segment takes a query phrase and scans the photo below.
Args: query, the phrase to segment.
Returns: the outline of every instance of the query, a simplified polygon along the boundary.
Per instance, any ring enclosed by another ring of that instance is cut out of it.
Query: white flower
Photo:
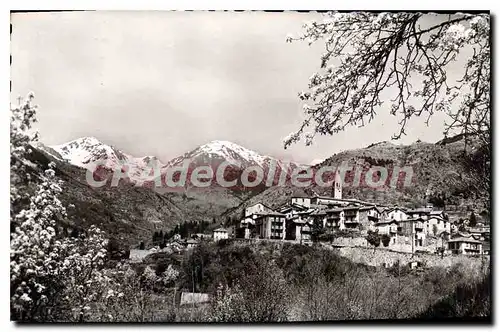
[[[452,38],[457,40],[463,38],[464,36],[465,28],[463,25],[459,24],[456,24],[449,26],[448,29],[447,28],[446,33],[447,38]]]
[[[488,27],[488,23],[486,18],[482,16],[475,16],[470,22],[471,27],[475,28],[479,28]]]
[[[31,302],[33,300],[27,295],[29,294],[24,293],[23,294],[20,298],[21,301],[27,302]]]

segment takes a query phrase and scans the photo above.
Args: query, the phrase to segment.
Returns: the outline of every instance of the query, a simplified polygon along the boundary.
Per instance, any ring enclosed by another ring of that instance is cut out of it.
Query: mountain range
[[[61,200],[72,207],[68,211],[68,222],[75,227],[87,227],[91,224],[96,224],[129,245],[137,245],[140,240],[147,240],[155,229],[168,229],[181,222],[201,220],[214,221],[216,226],[231,220],[238,220],[244,207],[257,202],[264,202],[272,207],[285,204],[292,195],[314,194],[329,195],[332,188],[318,186],[314,183],[304,188],[295,188],[288,183],[284,186],[259,186],[250,190],[239,188],[224,188],[212,186],[201,191],[188,187],[176,193],[155,188],[136,185],[149,178],[145,175],[151,162],[157,162],[163,175],[169,167],[181,165],[186,161],[193,165],[218,165],[223,162],[230,164],[237,171],[249,166],[259,166],[266,170],[275,162],[279,168],[289,165],[270,156],[266,156],[228,141],[212,141],[167,162],[162,164],[155,156],[134,157],[115,147],[107,145],[93,137],[84,137],[62,145],[48,146],[41,143],[34,144],[30,158],[33,163],[33,172],[41,172],[51,160],[57,164],[56,174],[64,182]],[[414,171],[414,180],[411,186],[403,188],[394,188],[387,186],[376,191],[365,186],[343,188],[344,197],[371,201],[385,205],[419,206],[430,200],[444,204],[481,204],[481,188],[472,190],[473,175],[469,176],[475,167],[468,162],[482,152],[471,146],[465,152],[462,139],[430,143],[418,142],[406,146],[383,142],[373,144],[365,148],[345,151],[334,155],[313,167],[316,171],[321,166],[338,166],[343,161],[359,165],[365,170],[372,166],[411,166]],[[114,170],[125,162],[129,167],[129,179],[114,187],[104,186],[97,189],[86,184],[85,173],[96,161],[101,161],[105,170]],[[347,172],[347,181],[352,180],[353,172]],[[291,164],[292,169],[301,165]]]
[[[103,143],[94,137],[83,137],[61,145],[50,146],[48,150],[43,144],[38,145],[60,160],[88,170],[96,171],[96,162],[100,162],[100,167],[111,172],[122,169],[122,165],[128,166],[128,181],[141,184],[151,179],[154,174],[151,168],[155,164],[159,169],[160,173],[163,177],[168,169],[176,166],[180,166],[187,162],[191,171],[195,166],[208,165],[215,168],[224,162],[233,170],[241,170],[253,166],[258,166],[267,171],[274,163],[278,171],[286,167],[292,169],[300,165],[296,163],[290,163],[282,161],[270,156],[263,155],[234,143],[228,141],[214,140],[169,161],[164,164],[155,156],[137,157],[132,156],[112,146]]]

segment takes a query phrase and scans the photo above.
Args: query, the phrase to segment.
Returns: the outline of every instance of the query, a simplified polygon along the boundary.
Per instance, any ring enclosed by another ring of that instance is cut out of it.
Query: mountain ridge
[[[355,198],[376,203],[381,205],[386,204],[407,207],[416,207],[431,203],[441,207],[451,207],[466,206],[472,210],[486,210],[489,203],[485,193],[488,189],[476,184],[482,178],[487,170],[487,164],[483,164],[485,157],[480,145],[464,145],[463,137],[459,136],[432,143],[417,141],[408,145],[400,145],[387,142],[378,142],[363,148],[347,150],[334,154],[320,163],[311,167],[316,171],[323,167],[339,167],[345,162],[354,169],[346,172],[346,183],[353,183],[355,174],[355,167],[360,167],[362,176],[372,167],[382,167],[388,170],[389,175],[386,182],[378,188],[371,188],[361,181],[360,185],[356,186],[343,185],[343,198]],[[243,202],[237,207],[226,211],[226,216],[240,216],[244,207],[260,202],[264,202],[273,208],[285,204],[301,188],[286,187],[270,187]],[[390,184],[392,173],[398,167],[411,167],[413,172],[410,185],[402,187],[400,178],[398,178],[398,184],[394,189]],[[306,194],[316,193],[320,195],[330,196],[333,192],[331,187],[318,186],[314,182],[310,185],[300,190]]]
[[[113,146],[104,143],[94,137],[90,136],[76,139],[64,144],[48,146],[52,150],[58,153],[53,156],[68,162],[73,165],[96,172],[96,165],[99,164],[99,173],[104,177],[108,176],[114,172],[127,167],[128,174],[130,182],[151,186],[155,173],[151,168],[157,164],[163,181],[168,168],[183,165],[186,161],[191,171],[197,166],[208,165],[217,168],[224,162],[241,173],[243,169],[254,166],[258,166],[267,172],[274,164],[280,172],[283,168],[294,168],[302,165],[297,163],[283,161],[268,155],[264,155],[229,141],[221,140],[213,140],[166,162],[162,163],[156,156],[135,157]]]
[[[57,161],[71,190],[66,199],[68,203],[77,202],[81,216],[91,214],[95,211],[101,211],[97,217],[101,224],[118,220],[120,225],[111,225],[111,232],[120,233],[132,229],[131,234],[127,235],[130,243],[157,226],[165,230],[182,221],[205,220],[211,221],[216,219],[220,222],[231,216],[238,217],[244,207],[257,202],[263,202],[275,208],[287,202],[292,195],[317,193],[321,195],[331,195],[331,189],[312,185],[305,188],[296,188],[288,184],[284,186],[261,187],[246,191],[241,189],[207,188],[201,191],[187,189],[180,192],[162,192],[152,188],[138,188],[127,182],[117,188],[87,189],[83,167],[70,164],[69,149],[57,148],[63,155],[57,151],[40,143],[36,146],[48,156]],[[323,166],[339,165],[344,160],[354,163],[362,160],[361,166],[366,169],[372,166],[383,166],[388,167],[408,165],[414,167],[417,181],[410,187],[403,190],[386,187],[382,190],[374,190],[363,186],[356,188],[344,187],[344,198],[354,198],[392,205],[418,206],[432,199],[439,199],[449,204],[469,204],[477,200],[476,193],[471,191],[471,183],[462,175],[472,171],[470,165],[464,164],[465,157],[479,153],[474,146],[468,146],[469,151],[464,154],[463,145],[459,138],[434,143],[416,142],[409,145],[387,144],[383,142],[374,143],[364,148],[344,151],[333,155],[317,165],[311,167],[315,170]],[[173,159],[177,163],[203,156],[201,162],[211,162],[203,157],[232,162],[240,158],[245,164],[262,165],[266,168],[265,155],[261,158],[251,153],[236,153],[226,141],[212,141]],[[120,151],[97,148],[95,156],[110,156],[116,160],[123,156]],[[109,197],[103,203],[99,203],[100,197]],[[92,207],[90,211],[86,208],[89,203]],[[76,183],[69,178],[79,179]],[[83,218],[88,222],[91,216]]]

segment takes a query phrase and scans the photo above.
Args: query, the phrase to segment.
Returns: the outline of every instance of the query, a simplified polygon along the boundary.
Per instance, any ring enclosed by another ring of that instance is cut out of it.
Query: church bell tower
[[[333,194],[332,196],[336,199],[342,199],[342,180],[338,168],[335,174],[335,177],[332,188]]]

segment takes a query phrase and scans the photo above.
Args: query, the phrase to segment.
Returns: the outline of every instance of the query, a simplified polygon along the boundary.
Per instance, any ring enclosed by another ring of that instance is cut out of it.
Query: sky
[[[300,127],[303,117],[302,105],[296,94],[307,89],[308,79],[319,67],[324,45],[318,43],[311,46],[304,42],[286,43],[286,35],[298,35],[303,23],[320,17],[319,13],[211,12],[124,12],[103,11],[95,12],[12,13],[11,53],[12,57],[11,76],[12,86],[11,101],[33,90],[39,108],[37,128],[42,142],[48,145],[58,145],[80,137],[92,136],[133,156],[155,155],[165,162],[212,140],[227,140],[266,155],[303,163],[319,161],[343,150],[362,148],[376,142],[389,140],[397,130],[397,119],[389,114],[390,104],[382,107],[374,121],[362,128],[353,127],[334,136],[318,136],[311,147],[299,142],[284,151],[283,138]],[[404,138],[392,143],[410,144],[418,140],[434,142],[442,138],[445,114],[435,114],[427,127],[422,118],[410,121]]]

